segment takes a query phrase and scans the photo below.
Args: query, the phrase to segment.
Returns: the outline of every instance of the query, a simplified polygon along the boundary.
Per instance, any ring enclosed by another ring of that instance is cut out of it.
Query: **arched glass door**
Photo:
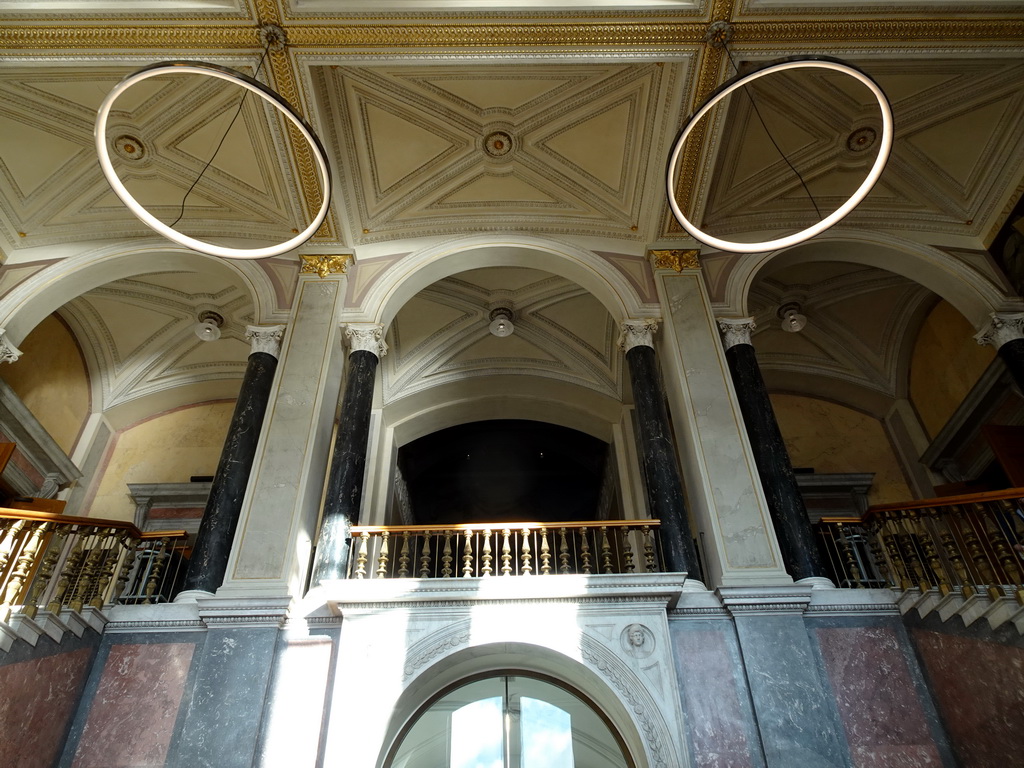
[[[536,678],[520,676],[502,676],[477,680],[450,691],[421,712],[401,740],[388,768],[633,768],[633,762],[627,759],[619,740],[604,720],[590,705],[564,688]]]

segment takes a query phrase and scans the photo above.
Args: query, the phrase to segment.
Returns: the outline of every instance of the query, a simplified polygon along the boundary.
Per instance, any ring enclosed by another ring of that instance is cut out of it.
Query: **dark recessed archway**
[[[400,448],[397,461],[408,488],[411,507],[416,524],[510,522],[541,522],[592,520],[597,518],[608,445],[595,437],[565,427],[527,420],[489,420],[450,427],[418,439]]]

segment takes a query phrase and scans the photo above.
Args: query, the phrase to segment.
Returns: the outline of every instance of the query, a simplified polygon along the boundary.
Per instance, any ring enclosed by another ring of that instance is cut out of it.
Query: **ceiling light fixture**
[[[782,320],[782,330],[792,333],[800,332],[807,325],[807,317],[801,313],[801,305],[796,302],[791,302],[781,305],[776,315]]]
[[[491,311],[489,329],[490,333],[497,337],[502,338],[512,335],[515,329],[512,321],[513,315],[511,309],[500,307]]]
[[[668,164],[667,187],[669,204],[678,223],[696,240],[723,251],[746,253],[759,253],[789,247],[805,241],[828,229],[846,216],[865,198],[880,176],[886,164],[893,143],[893,123],[891,107],[883,91],[866,73],[842,61],[826,57],[794,57],[768,63],[759,69],[735,77],[722,84],[687,121],[675,142]],[[849,199],[832,213],[804,230],[778,239],[751,243],[743,243],[724,240],[705,233],[688,220],[681,210],[675,194],[677,170],[686,140],[703,117],[715,106],[733,92],[762,77],[784,71],[807,68],[829,70],[847,74],[867,87],[876,99],[881,115],[882,133],[876,158],[865,179]]]
[[[297,248],[310,239],[326,218],[331,197],[331,176],[324,148],[312,128],[283,97],[259,81],[233,69],[198,61],[167,61],[145,67],[127,76],[111,90],[99,108],[94,129],[94,139],[99,162],[104,175],[115,193],[134,215],[153,230],[174,242],[207,255],[236,259],[257,259],[281,255]],[[252,92],[277,109],[303,136],[310,146],[318,172],[322,194],[321,206],[310,224],[290,240],[268,247],[244,249],[220,246],[187,236],[159,221],[131,195],[116,173],[112,164],[106,138],[107,121],[116,99],[131,86],[148,79],[169,74],[192,74],[208,76],[234,83]]]
[[[198,314],[198,321],[193,329],[196,336],[202,341],[215,341],[221,337],[221,330],[224,320],[222,316],[218,313],[210,310],[204,310]]]

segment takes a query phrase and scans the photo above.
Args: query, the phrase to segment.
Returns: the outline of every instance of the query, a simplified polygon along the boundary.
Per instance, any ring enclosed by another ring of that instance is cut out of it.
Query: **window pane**
[[[572,727],[570,714],[545,701],[524,696],[521,700],[521,732],[523,761],[522,768],[574,768]]]
[[[481,700],[462,706],[452,714],[451,737],[451,768],[503,768],[503,728],[504,720],[501,696]]]

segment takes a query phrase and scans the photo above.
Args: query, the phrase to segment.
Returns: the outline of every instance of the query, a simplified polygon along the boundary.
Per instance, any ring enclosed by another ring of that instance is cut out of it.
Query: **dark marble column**
[[[753,348],[750,342],[750,333],[756,328],[752,318],[722,319],[718,321],[726,349],[725,354],[762,486],[766,498],[786,570],[796,580],[825,577],[826,571],[811,528],[807,513]]]
[[[993,313],[989,323],[974,337],[980,345],[993,345],[1009,371],[1018,389],[1024,392],[1024,313]]]
[[[250,325],[245,333],[253,345],[227,436],[188,566],[183,591],[213,593],[222,584],[255,454],[277,365],[284,326],[255,327]]]
[[[658,328],[655,320],[636,320],[623,323],[621,340],[630,374],[637,422],[638,445],[643,471],[649,514],[660,521],[661,539],[666,561],[666,571],[685,572],[697,582],[702,578],[688,519],[683,490],[661,375],[652,345],[652,334]]]
[[[379,357],[386,353],[382,327],[378,325],[363,325],[349,324],[344,331],[351,350],[348,360],[347,377],[341,407],[340,420],[336,436],[311,581],[311,588],[325,581],[344,579],[347,573],[350,545],[350,527],[357,523],[360,510],[376,369]]]

